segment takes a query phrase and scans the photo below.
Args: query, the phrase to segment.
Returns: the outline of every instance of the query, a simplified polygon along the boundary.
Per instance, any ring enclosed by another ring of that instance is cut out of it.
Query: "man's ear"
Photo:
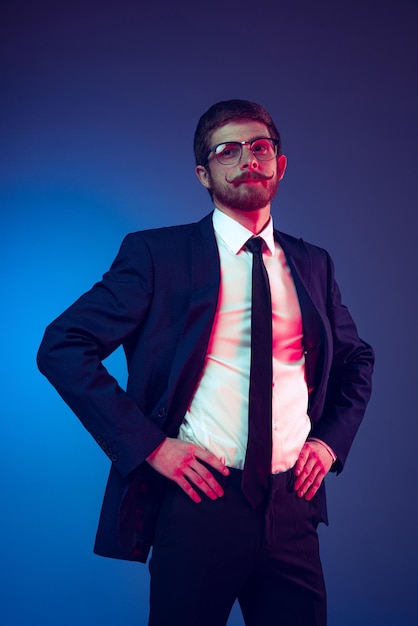
[[[284,175],[286,169],[287,163],[287,159],[285,155],[282,154],[277,157],[277,177],[279,181],[281,181]]]
[[[197,165],[199,166],[196,166],[195,171],[197,177],[200,182],[206,189],[210,189],[210,178],[209,173],[205,167],[201,165]]]

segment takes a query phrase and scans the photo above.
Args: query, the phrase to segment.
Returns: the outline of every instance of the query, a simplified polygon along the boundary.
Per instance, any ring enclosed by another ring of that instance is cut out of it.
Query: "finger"
[[[322,482],[324,476],[320,473],[318,473],[315,479],[311,485],[307,490],[305,494],[305,500],[310,501],[314,497],[318,490]]]
[[[298,475],[301,473],[304,467],[308,457],[308,455],[302,450],[297,460],[295,468],[295,474]]]
[[[326,473],[318,464],[301,487],[297,493],[299,497],[305,497],[306,500],[311,500],[314,496],[318,490],[326,474]]]
[[[204,461],[210,465],[216,470],[224,475],[228,475],[230,473],[229,470],[224,463],[223,463],[213,454],[207,450],[201,447],[197,446],[194,452],[195,457],[199,459]]]
[[[200,496],[192,486],[190,482],[183,476],[180,477],[174,480],[179,486],[195,503],[199,503],[201,502],[201,498]]]
[[[295,482],[294,489],[297,491],[301,489],[309,479],[311,475],[315,470],[316,464],[316,458],[310,457],[306,462],[303,468],[297,477]]]
[[[295,472],[296,476],[299,476],[302,472],[303,471],[308,460],[310,455],[310,450],[307,444],[304,444],[304,445],[301,450],[295,466]]]
[[[209,497],[210,499],[215,500],[223,495],[223,490],[221,486],[216,481],[213,477],[211,479],[207,478],[205,479],[196,471],[192,468],[188,468],[185,472],[185,477],[189,480],[193,487],[197,487],[199,491]]]
[[[190,467],[187,472],[187,477],[207,495],[213,499],[220,497],[224,494],[224,490],[218,481],[214,476],[210,470],[197,459],[195,459],[190,465]]]
[[[201,497],[194,487],[197,487],[203,493],[211,499],[214,500],[223,495],[224,492],[222,488],[212,475],[209,470],[202,465],[196,460],[184,469],[182,473],[178,475],[175,481],[192,500],[197,503],[201,502]],[[204,473],[204,477],[202,476],[200,472]]]

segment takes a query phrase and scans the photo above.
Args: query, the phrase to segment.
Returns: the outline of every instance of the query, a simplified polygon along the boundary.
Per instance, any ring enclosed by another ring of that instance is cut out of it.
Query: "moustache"
[[[270,175],[262,175],[257,172],[253,172],[249,173],[245,173],[238,176],[232,179],[228,179],[225,174],[225,179],[227,183],[235,185],[248,180],[255,180],[270,181],[274,176],[274,172]]]

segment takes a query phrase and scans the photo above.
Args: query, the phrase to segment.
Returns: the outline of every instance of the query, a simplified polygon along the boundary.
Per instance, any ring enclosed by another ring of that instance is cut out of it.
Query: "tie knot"
[[[256,253],[261,253],[263,245],[263,239],[260,237],[251,237],[246,243],[246,248],[252,252],[253,254]]]

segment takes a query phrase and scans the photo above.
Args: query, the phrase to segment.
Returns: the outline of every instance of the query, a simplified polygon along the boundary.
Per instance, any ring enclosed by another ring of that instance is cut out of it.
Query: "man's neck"
[[[270,205],[258,210],[250,211],[242,211],[224,206],[217,202],[216,207],[221,211],[239,223],[255,235],[259,234],[262,231],[269,221],[270,217]]]

